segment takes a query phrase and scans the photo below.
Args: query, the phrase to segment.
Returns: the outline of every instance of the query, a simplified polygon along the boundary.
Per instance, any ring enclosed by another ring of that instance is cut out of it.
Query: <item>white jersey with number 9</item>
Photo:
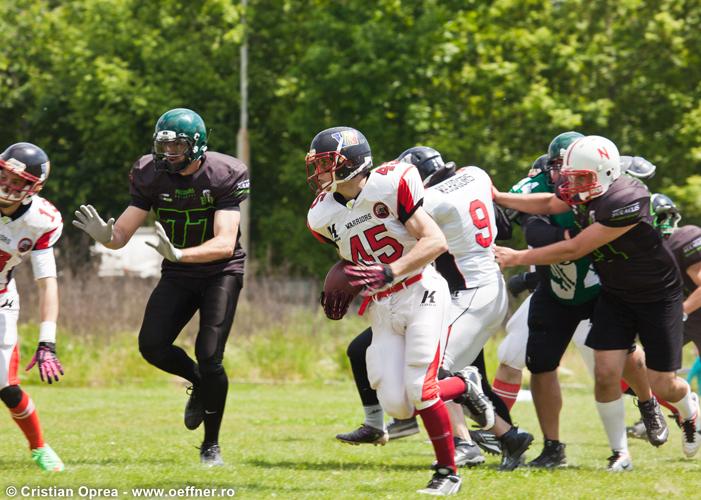
[[[485,171],[475,166],[470,166],[461,169],[453,176],[426,190],[424,200],[424,208],[439,225],[446,237],[450,250],[437,261],[438,270],[444,275],[453,289],[469,289],[495,282],[501,275],[492,250],[497,231],[493,204],[491,179]]]

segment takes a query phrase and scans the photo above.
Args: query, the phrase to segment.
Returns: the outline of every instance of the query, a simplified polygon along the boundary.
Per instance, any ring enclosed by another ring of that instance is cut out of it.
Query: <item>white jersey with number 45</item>
[[[28,209],[23,204],[14,216],[0,218],[0,293],[5,291],[11,279],[11,270],[28,256],[37,256],[46,252],[53,252],[52,248],[61,235],[63,226],[61,214],[50,202],[39,196],[34,195]],[[48,273],[45,264],[34,265],[34,274],[36,278],[46,277],[51,274],[55,275],[55,265]],[[33,262],[38,259],[31,258]]]
[[[425,194],[424,208],[438,224],[446,237],[449,247],[448,252],[439,257],[436,262],[436,267],[448,282],[452,290],[473,288],[492,283],[499,278],[501,274],[493,252],[493,245],[496,234],[496,228],[491,179],[485,171],[475,166],[470,166],[458,170],[455,175],[427,189]]]
[[[407,230],[404,225],[422,203],[424,196],[424,188],[419,174],[415,166],[405,163],[391,162],[382,165],[371,172],[361,192],[355,200],[346,201],[338,193],[320,193],[309,208],[307,223],[313,235],[319,240],[336,246],[342,258],[353,262],[372,261],[388,264],[395,261],[410,251],[417,241]],[[395,276],[395,282],[405,279],[407,275]]]

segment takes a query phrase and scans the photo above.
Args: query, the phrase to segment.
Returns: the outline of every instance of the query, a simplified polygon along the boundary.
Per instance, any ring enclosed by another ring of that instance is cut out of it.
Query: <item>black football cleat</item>
[[[565,444],[557,441],[545,440],[545,444],[541,453],[538,457],[527,464],[528,467],[548,469],[558,468],[567,466],[567,461],[565,453]]]
[[[379,445],[384,446],[389,441],[389,437],[387,431],[362,424],[360,427],[353,431],[336,435],[336,439],[345,443],[353,445],[368,444]]]
[[[469,430],[470,436],[474,443],[478,445],[484,452],[494,455],[500,455],[502,452],[501,443],[497,437],[491,432],[477,429],[479,430]]]
[[[393,419],[387,426],[387,431],[389,435],[389,440],[394,440],[416,434],[420,432],[419,424],[416,418],[413,417],[408,419]]]
[[[221,451],[219,445],[215,443],[203,443],[200,448],[200,460],[201,464],[208,467],[223,466],[224,464],[223,460],[221,456]]]
[[[669,434],[669,429],[659,404],[654,395],[650,400],[643,402],[637,401],[637,405],[645,428],[647,439],[653,446],[658,447],[662,445],[668,440]]]
[[[502,460],[498,470],[503,471],[511,471],[517,468],[522,462],[522,457],[534,439],[530,433],[521,430],[516,427],[513,427],[499,438],[502,445]]]
[[[187,388],[187,393],[189,396],[184,412],[184,423],[187,429],[194,430],[198,428],[204,419],[204,406],[200,392],[197,386],[191,386]]]

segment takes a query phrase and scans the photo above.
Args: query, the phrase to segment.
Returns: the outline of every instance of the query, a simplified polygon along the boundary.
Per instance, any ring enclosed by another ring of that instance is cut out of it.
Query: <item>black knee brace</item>
[[[0,390],[0,398],[3,402],[8,408],[15,408],[21,402],[22,398],[23,392],[18,385],[10,385]]]

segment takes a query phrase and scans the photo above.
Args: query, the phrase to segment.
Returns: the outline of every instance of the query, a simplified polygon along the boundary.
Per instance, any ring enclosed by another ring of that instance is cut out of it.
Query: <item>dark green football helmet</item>
[[[193,162],[201,158],[207,149],[207,134],[204,120],[195,112],[185,108],[175,108],[164,113],[157,121],[153,138],[153,155],[156,169],[174,173],[181,171]]]
[[[544,170],[548,171],[553,170],[559,170],[562,165],[564,151],[569,147],[571,143],[580,138],[584,137],[584,135],[578,132],[573,131],[569,131],[557,135],[550,143],[548,149],[546,166]]]

